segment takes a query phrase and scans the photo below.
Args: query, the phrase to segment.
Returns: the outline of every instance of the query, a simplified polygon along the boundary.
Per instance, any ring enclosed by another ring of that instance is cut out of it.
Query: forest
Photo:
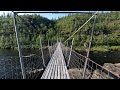
[[[42,42],[43,46],[46,46],[48,43],[48,39],[50,43],[52,42],[56,43],[57,39],[62,41],[63,42],[70,36],[82,25],[94,14],[90,13],[74,13],[72,14],[68,14],[68,16],[63,17],[56,19],[54,19],[50,20],[37,14],[29,15],[30,14],[25,15],[21,15],[17,16],[17,23],[20,36],[20,40],[22,48],[40,48],[40,40],[39,35],[40,35]],[[100,51],[104,52],[109,51],[120,51],[120,12],[115,11],[117,12],[102,13],[98,13],[97,15],[95,27],[92,44],[92,49],[90,50],[96,51]],[[17,48],[17,44],[16,39],[14,28],[13,17],[11,13],[9,13],[6,15],[4,14],[0,16],[0,48],[7,49],[13,49]],[[73,48],[76,50],[81,51],[85,51],[84,44],[85,43],[89,44],[91,32],[93,24],[93,19],[87,23],[82,29],[73,36],[74,40]],[[72,38],[69,40],[68,41],[68,46],[70,46],[72,41],[71,42]]]

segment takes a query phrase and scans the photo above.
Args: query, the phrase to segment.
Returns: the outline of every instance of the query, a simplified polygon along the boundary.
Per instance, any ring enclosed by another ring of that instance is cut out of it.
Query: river
[[[0,78],[4,79],[5,78],[9,79],[10,77],[10,79],[15,78],[13,77],[18,78],[23,78],[20,76],[22,76],[21,74],[19,75],[16,74],[21,73],[21,70],[20,63],[18,50],[14,50],[0,49]],[[43,63],[41,55],[41,50],[37,49],[36,50],[24,49],[24,51],[22,51],[23,56],[29,56],[31,54],[35,54],[35,56],[29,57],[23,57],[24,64],[26,71],[26,72],[30,73],[29,72],[33,71],[33,69],[42,69],[43,67]],[[45,64],[47,65],[48,62],[50,57],[49,56],[48,49],[46,48],[47,49],[43,49]],[[33,65],[34,62],[34,67]],[[14,76],[18,76],[16,77]]]
[[[97,53],[90,53],[90,59],[96,62],[101,65],[103,65],[105,63],[120,63],[120,51],[115,51],[113,52],[103,52],[99,53],[101,52]],[[17,50],[10,50],[4,49],[0,49],[0,77],[3,73],[4,69],[3,65],[4,67],[5,62],[8,63],[10,62],[8,61],[13,61],[12,65],[14,66],[12,67],[13,69],[15,65],[13,64],[17,64],[13,62],[17,62],[15,61],[19,62],[19,58],[18,56],[19,54]],[[32,54],[35,54],[39,56],[41,55],[40,51],[41,50],[37,49],[32,50],[24,49],[23,53],[22,51],[23,55],[24,56]],[[46,56],[46,55],[50,53],[47,52],[44,52],[44,59],[45,57],[47,61],[48,64],[48,59],[51,57],[46,58]],[[18,67],[19,65],[17,72],[15,71],[12,72],[15,72],[17,73],[19,71],[21,70],[20,67],[20,63],[18,63]],[[7,67],[6,72],[10,71],[9,70],[9,68],[7,68],[11,65],[7,64],[9,65],[6,65],[6,69]],[[84,55],[86,54],[84,53],[83,53]],[[11,73],[14,74],[15,74],[15,73]],[[11,77],[12,79],[12,76]]]

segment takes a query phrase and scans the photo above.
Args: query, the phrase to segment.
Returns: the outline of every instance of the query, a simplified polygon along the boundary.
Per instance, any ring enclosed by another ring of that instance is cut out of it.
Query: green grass
[[[96,46],[98,47],[93,47],[92,46],[91,51],[96,52],[108,52],[109,50],[109,46]]]
[[[115,51],[120,51],[120,46],[96,46],[98,47],[93,47],[91,50],[95,52],[102,52]]]
[[[93,53],[103,52],[116,51],[120,51],[120,46],[95,46],[91,48],[91,51],[95,52]],[[85,50],[84,46],[80,46],[78,47],[73,47],[73,49],[79,52],[85,52]],[[38,45],[32,45],[32,49],[36,49],[41,47]],[[26,49],[31,47],[28,45],[21,45],[23,46],[21,47]],[[17,47],[13,47],[10,49],[17,49]],[[5,49],[5,47],[0,47],[2,50],[2,48]],[[42,46],[45,47],[47,46]]]
[[[73,49],[79,52],[85,52],[85,50],[83,46],[82,47],[78,47],[74,48]]]
[[[92,51],[96,53],[97,52],[103,52],[116,51],[120,51],[120,46],[94,46],[96,47],[92,47],[91,50]],[[80,52],[84,52],[85,51],[84,47],[76,47],[75,50]]]
[[[120,51],[120,46],[113,46],[109,47],[109,50],[112,51]]]

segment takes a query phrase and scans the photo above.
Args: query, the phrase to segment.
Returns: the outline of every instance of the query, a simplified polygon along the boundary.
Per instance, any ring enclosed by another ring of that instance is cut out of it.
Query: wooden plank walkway
[[[49,62],[41,78],[42,79],[70,79],[67,69],[64,57],[62,51],[60,43],[58,43],[58,45],[56,49]]]

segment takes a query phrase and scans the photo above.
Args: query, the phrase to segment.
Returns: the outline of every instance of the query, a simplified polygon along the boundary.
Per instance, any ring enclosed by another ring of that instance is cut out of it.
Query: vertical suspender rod
[[[42,56],[43,64],[45,68],[45,64],[44,58],[43,54],[44,56],[42,47],[41,38],[39,34],[40,42],[40,44]]]
[[[13,12],[13,17],[14,25],[16,36],[18,48],[19,54],[20,62],[22,73],[23,79],[26,79],[25,69],[23,60],[21,48],[19,36],[18,30],[16,17],[17,13],[15,12]]]
[[[96,14],[94,17],[93,27],[92,28],[91,36],[89,44],[89,46],[86,59],[85,61],[83,73],[83,78],[82,76],[83,80],[85,77],[86,69],[89,56],[91,45],[93,37],[93,33],[94,31],[96,19]]]
[[[72,50],[74,38],[73,37],[72,42],[70,53],[68,61],[67,67],[69,67],[69,65],[71,57]]]

